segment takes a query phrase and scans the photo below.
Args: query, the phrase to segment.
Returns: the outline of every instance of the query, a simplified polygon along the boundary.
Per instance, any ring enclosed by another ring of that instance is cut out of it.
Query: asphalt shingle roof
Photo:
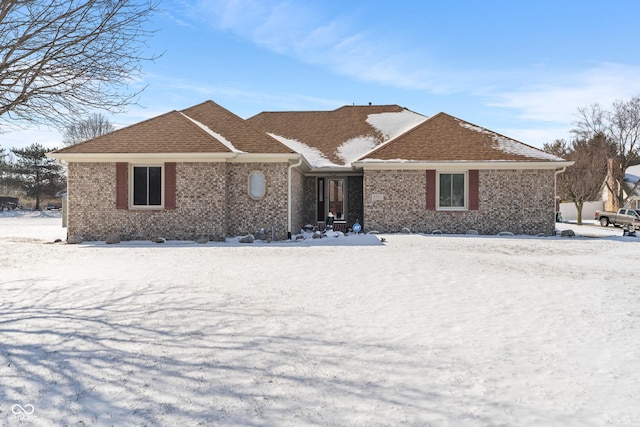
[[[562,161],[562,159],[520,142],[497,133],[464,121],[444,113],[438,113],[399,137],[381,146],[364,156],[362,160],[397,160],[422,161]]]
[[[330,111],[286,112],[263,112],[246,120],[252,126],[265,132],[303,143],[318,150],[330,161],[338,165],[343,165],[346,161],[338,154],[338,148],[347,141],[359,137],[370,137],[377,145],[385,142],[386,138],[381,131],[366,121],[371,114],[398,113],[408,110],[397,105],[384,105],[380,106],[346,106]]]
[[[235,148],[246,153],[292,153],[293,151],[270,136],[252,127],[250,123],[210,100],[205,102],[181,111],[181,112],[219,134],[232,143]]]
[[[422,161],[563,161],[538,149],[443,113],[427,118],[397,105],[370,106],[346,106],[330,111],[288,112],[265,112],[244,120],[210,100],[181,111],[173,111],[78,144],[60,149],[56,153],[222,153],[241,152],[257,154],[284,154],[298,152],[306,156],[315,155],[333,165],[348,167],[353,160],[372,161],[399,160]],[[344,152],[348,141],[356,142],[349,146],[351,159]]]
[[[58,153],[220,153],[229,153],[236,150],[252,153],[291,153],[291,150],[266,134],[251,127],[246,121],[211,101],[203,103],[179,112],[173,111],[129,126],[90,140],[58,150]],[[232,146],[228,146],[225,142],[229,142]]]
[[[150,153],[230,152],[231,150],[223,144],[212,137],[181,113],[176,111],[167,113],[78,144],[66,147],[56,151],[60,153]]]

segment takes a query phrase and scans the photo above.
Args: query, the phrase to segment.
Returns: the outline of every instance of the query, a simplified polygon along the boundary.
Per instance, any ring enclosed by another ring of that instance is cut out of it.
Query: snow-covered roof
[[[335,168],[350,169],[355,162],[562,162],[562,159],[510,138],[443,113],[429,118],[397,105],[346,106],[330,111],[290,112],[265,112],[244,120],[210,100],[181,111],[173,111],[80,144],[58,150],[54,155],[61,158],[67,153],[80,154],[113,153],[225,153],[232,156],[246,153],[250,154],[303,155],[311,168]]]
[[[207,126],[201,123],[196,120],[189,117],[183,113],[181,113],[189,120],[196,124],[196,125],[202,129],[217,140],[224,145],[231,151],[237,153],[242,153],[242,151],[235,148],[233,144],[220,134],[212,130]]]
[[[535,158],[540,160],[563,161],[561,158],[507,137],[479,126],[474,125],[460,120],[459,125],[464,128],[490,136],[495,143],[495,148],[508,154],[512,154],[524,156],[530,158]]]
[[[420,123],[412,129],[363,156],[361,162],[461,162],[563,162],[564,160],[523,143],[478,126],[469,123],[444,113],[438,114]]]
[[[368,152],[392,139],[397,137],[425,121],[427,117],[396,105],[370,106],[347,106],[330,111],[290,112],[265,112],[248,119],[251,125],[266,132],[271,136],[303,155],[313,167],[350,167],[352,162],[356,161]]]

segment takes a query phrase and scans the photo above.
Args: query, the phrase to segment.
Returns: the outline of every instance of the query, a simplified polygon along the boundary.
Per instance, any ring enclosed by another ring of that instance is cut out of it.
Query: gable
[[[208,101],[181,111],[182,113],[199,124],[214,135],[219,135],[230,142],[238,151],[248,153],[292,153],[292,150],[268,135],[250,126],[248,122],[220,106],[212,101]]]
[[[121,153],[225,153],[292,154],[293,151],[268,135],[251,127],[246,121],[211,101],[203,103],[179,112],[173,111],[126,127],[96,138],[55,151],[61,154],[98,154]]]
[[[538,162],[563,161],[562,159],[515,140],[464,121],[444,113],[439,113],[420,124],[408,132],[374,150],[362,157],[362,162],[373,161],[396,161],[400,160],[430,162],[450,161],[501,162],[517,161],[521,162],[532,161]]]
[[[230,148],[206,132],[182,114],[177,111],[173,111],[162,115],[118,130],[84,142],[57,150],[56,153],[76,153],[80,154],[89,153],[216,153],[227,153],[232,152]]]

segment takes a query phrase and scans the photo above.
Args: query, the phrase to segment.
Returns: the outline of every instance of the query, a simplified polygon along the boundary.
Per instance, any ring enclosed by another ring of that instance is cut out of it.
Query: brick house
[[[88,240],[104,240],[115,233],[123,239],[148,239],[159,236],[169,239],[189,240],[205,236],[213,241],[263,230],[281,240],[297,232],[306,224],[322,224],[330,210],[335,215],[337,228],[346,229],[358,220],[365,231],[398,232],[405,226],[416,232],[463,233],[472,228],[485,235],[507,230],[519,234],[553,233],[555,222],[555,176],[571,163],[537,149],[442,113],[429,118],[396,105],[380,106],[346,106],[333,111],[261,113],[245,120],[211,101],[180,111],[174,111],[49,154],[68,167],[68,235],[79,235]]]

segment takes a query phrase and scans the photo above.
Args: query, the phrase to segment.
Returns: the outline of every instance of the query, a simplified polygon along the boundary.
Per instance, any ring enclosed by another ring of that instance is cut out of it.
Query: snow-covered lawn
[[[640,422],[640,238],[623,237],[620,229],[560,224],[580,235],[606,236],[562,238],[409,235],[353,236],[293,243],[122,243],[46,244],[66,235],[57,213],[0,216],[0,426],[191,426],[200,425],[329,426],[420,425],[451,426],[637,426]]]

